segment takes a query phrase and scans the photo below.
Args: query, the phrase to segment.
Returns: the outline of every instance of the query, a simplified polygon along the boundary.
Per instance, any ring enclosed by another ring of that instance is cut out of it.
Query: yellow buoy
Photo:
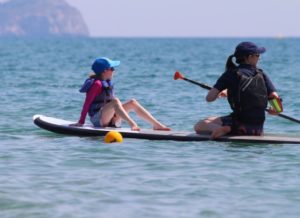
[[[104,139],[105,143],[122,142],[123,142],[123,138],[121,134],[119,132],[115,131],[110,131],[105,135]]]

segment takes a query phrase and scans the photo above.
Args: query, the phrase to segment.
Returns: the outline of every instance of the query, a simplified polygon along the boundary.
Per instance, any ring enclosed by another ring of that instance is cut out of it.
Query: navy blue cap
[[[94,62],[91,68],[96,75],[98,75],[102,73],[106,70],[110,68],[119,66],[120,65],[120,61],[116,61],[115,59],[115,61],[108,59],[110,58],[100,57],[102,58],[97,58]]]
[[[254,54],[261,54],[265,52],[267,50],[263,47],[259,47],[255,44],[251,42],[240,42],[242,43],[238,44],[235,50],[234,55],[236,57],[242,57]]]

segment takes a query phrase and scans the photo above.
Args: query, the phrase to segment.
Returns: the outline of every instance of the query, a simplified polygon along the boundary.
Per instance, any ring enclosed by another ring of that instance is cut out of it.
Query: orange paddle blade
[[[178,72],[175,72],[174,76],[174,80],[180,79],[184,79],[184,77],[181,73],[177,71]]]

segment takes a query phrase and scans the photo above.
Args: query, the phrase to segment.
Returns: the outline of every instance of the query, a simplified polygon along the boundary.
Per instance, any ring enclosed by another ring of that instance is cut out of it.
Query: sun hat
[[[265,52],[267,50],[263,47],[258,47],[255,43],[249,42],[240,42],[242,43],[238,44],[235,50],[234,55],[236,57],[242,57],[254,54],[261,54]]]
[[[102,73],[106,70],[110,68],[112,68],[116,67],[120,65],[120,61],[114,60],[112,60],[108,58],[104,57],[99,57],[101,58],[97,58],[92,65],[91,69],[92,69],[95,74],[98,75]]]

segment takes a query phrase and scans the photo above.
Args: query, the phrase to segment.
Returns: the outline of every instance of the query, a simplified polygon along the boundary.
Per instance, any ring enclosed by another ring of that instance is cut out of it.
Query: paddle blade
[[[174,76],[174,80],[180,79],[184,79],[184,77],[181,73],[177,71],[178,72],[175,72]]]

